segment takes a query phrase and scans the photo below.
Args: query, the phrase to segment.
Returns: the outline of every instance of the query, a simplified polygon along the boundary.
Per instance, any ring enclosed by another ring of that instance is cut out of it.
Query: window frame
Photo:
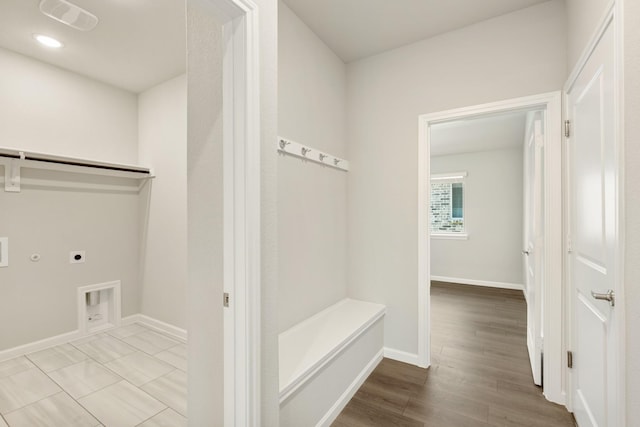
[[[440,183],[462,183],[462,212],[463,228],[461,231],[445,232],[438,231],[434,232],[431,228],[431,206],[429,206],[429,233],[431,238],[436,239],[461,240],[468,240],[467,220],[466,207],[467,207],[466,200],[467,187],[466,179],[468,175],[466,171],[462,171],[456,172],[435,174],[431,174],[429,182],[429,190],[431,193],[433,181]],[[453,191],[451,191],[450,215],[453,220]],[[429,198],[430,202],[432,199],[430,196]]]

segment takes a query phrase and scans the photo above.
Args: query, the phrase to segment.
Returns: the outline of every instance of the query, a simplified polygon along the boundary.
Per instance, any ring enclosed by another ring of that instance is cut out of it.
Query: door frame
[[[261,382],[261,239],[261,167],[260,113],[259,23],[258,6],[251,0],[200,0],[209,6],[213,17],[222,28],[222,105],[223,247],[223,290],[230,295],[228,307],[223,307],[223,295],[211,304],[223,311],[224,426],[259,426],[261,418],[260,386]],[[191,328],[197,328],[199,336],[206,335],[211,328],[205,318],[191,324]],[[204,360],[217,360],[217,354],[200,354]],[[190,298],[209,297],[196,290],[191,292]],[[207,405],[210,398],[198,399],[198,403]],[[212,409],[206,407],[195,410],[206,413]],[[188,402],[191,411],[195,402]]]
[[[225,309],[224,344],[225,384],[224,394],[225,426],[260,426],[260,315],[260,277],[261,187],[260,172],[261,156],[259,94],[258,7],[252,0],[214,0],[224,14],[223,33],[224,52],[223,65],[223,117],[224,235],[224,288],[231,296],[229,307]]]
[[[614,267],[614,289],[616,296],[616,313],[617,319],[612,330],[617,348],[616,399],[618,403],[617,413],[618,425],[625,425],[626,415],[626,357],[625,353],[626,339],[624,286],[625,234],[624,199],[625,190],[624,173],[624,88],[623,0],[612,0],[609,5],[563,87],[564,117],[569,117],[568,93],[572,88],[606,30],[611,24],[614,32],[614,73],[615,101],[614,124],[617,166],[616,171],[617,228],[616,263]],[[571,272],[568,267],[565,272],[566,288],[565,300],[566,342],[569,350],[572,346],[575,326],[573,319],[574,307],[572,297]],[[569,203],[570,197],[569,142],[570,138],[564,137],[563,146],[566,194],[565,217],[565,230],[570,231],[570,214]],[[574,388],[572,371],[567,369],[567,408],[572,412],[574,403],[573,388]],[[565,266],[569,266],[569,253],[566,249],[563,254]]]
[[[564,324],[563,311],[563,269],[562,228],[563,224],[562,201],[562,186],[557,184],[562,182],[562,119],[561,92],[558,91],[426,114],[419,116],[418,174],[418,362],[420,367],[427,367],[431,365],[430,344],[431,325],[430,318],[430,284],[431,270],[430,259],[431,245],[429,236],[428,217],[430,202],[430,128],[434,124],[455,119],[469,118],[483,114],[538,107],[545,110],[544,188],[545,206],[544,212],[545,232],[545,249],[544,260],[545,270],[543,278],[544,294],[544,307],[543,322],[545,365],[543,377],[545,398],[560,405],[565,403],[564,386],[565,382],[566,350],[562,327],[557,327],[558,323]]]

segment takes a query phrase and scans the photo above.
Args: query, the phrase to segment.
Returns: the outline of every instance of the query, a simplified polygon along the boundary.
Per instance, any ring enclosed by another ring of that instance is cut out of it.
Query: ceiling
[[[527,111],[515,111],[488,115],[461,120],[457,120],[433,125],[431,129],[431,156],[438,156],[503,149],[522,147],[524,142]]]
[[[283,0],[343,61],[347,63],[482,21],[541,3],[548,0]]]
[[[0,47],[8,49],[135,93],[143,91],[184,72],[186,68],[186,32],[184,0],[69,0],[98,17],[100,21],[93,30],[86,32],[76,30],[41,14],[39,10],[40,0],[0,0]],[[63,48],[55,50],[42,47],[33,38],[34,33],[44,34],[55,38],[65,43]]]

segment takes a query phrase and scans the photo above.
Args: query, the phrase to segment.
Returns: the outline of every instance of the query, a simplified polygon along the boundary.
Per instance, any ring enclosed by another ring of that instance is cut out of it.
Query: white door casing
[[[224,422],[226,427],[260,425],[260,248],[260,153],[259,122],[258,13],[256,4],[249,0],[216,0],[223,20],[223,40],[224,44],[223,75],[224,230],[224,290],[230,295],[229,306],[225,309],[224,350],[225,375],[224,382]]]
[[[544,110],[544,136],[545,144],[543,164],[544,229],[543,278],[544,290],[542,294],[544,346],[545,350],[544,383],[544,396],[550,401],[565,405],[565,361],[564,354],[566,347],[563,338],[563,296],[562,189],[560,184],[562,180],[562,140],[560,132],[562,115],[561,102],[561,92],[552,92],[422,115],[418,117],[419,133],[418,156],[418,315],[418,366],[426,367],[430,366],[430,240],[429,236],[430,176],[430,151],[431,125],[452,120],[472,117],[484,114],[526,109],[535,109]]]
[[[542,384],[543,323],[542,325],[543,303],[542,263],[544,258],[543,181],[542,160],[544,145],[543,122],[543,112],[529,112],[524,150],[524,169],[525,203],[523,252],[525,275],[525,292],[527,303],[527,344],[534,382],[537,386]]]
[[[222,164],[223,292],[230,294],[228,307],[223,307],[223,295],[212,296],[202,290],[208,286],[193,286],[188,287],[189,299],[209,301],[211,313],[222,309],[223,329],[223,402],[211,402],[216,396],[210,396],[211,391],[189,381],[189,424],[201,426],[204,420],[224,419],[224,427],[260,425],[261,404],[260,399],[260,319],[261,315],[260,272],[260,247],[261,201],[260,164],[261,152],[260,129],[258,7],[252,0],[197,0],[203,11],[209,12],[222,31],[222,123]],[[210,370],[210,365],[219,358],[216,347],[216,354],[208,354],[209,346],[198,354],[191,351],[192,335],[196,330],[198,338],[207,340],[210,334],[209,317],[203,316],[190,322],[189,377],[195,377]],[[189,256],[205,263],[209,262],[195,250]],[[223,414],[215,413],[218,403],[222,404]],[[218,242],[206,242],[207,246]],[[219,76],[210,76],[214,81]],[[211,110],[212,115],[220,112]]]
[[[569,193],[568,216],[569,233],[568,244],[568,274],[570,286],[570,301],[572,308],[572,341],[573,363],[571,382],[572,409],[580,427],[615,427],[623,425],[620,406],[622,400],[620,367],[621,339],[620,331],[621,281],[620,188],[620,147],[617,129],[617,71],[616,67],[614,15],[611,11],[581,66],[571,79],[566,91],[567,115],[570,125],[570,135],[568,139],[568,187]],[[604,298],[610,290],[613,294],[612,302],[595,297]]]

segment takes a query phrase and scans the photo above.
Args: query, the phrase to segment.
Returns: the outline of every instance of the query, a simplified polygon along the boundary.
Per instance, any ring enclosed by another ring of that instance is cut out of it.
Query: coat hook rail
[[[277,143],[277,148],[278,152],[291,155],[297,157],[327,166],[329,166],[340,170],[347,171],[349,170],[349,162],[346,160],[320,151],[285,138],[279,137]]]

